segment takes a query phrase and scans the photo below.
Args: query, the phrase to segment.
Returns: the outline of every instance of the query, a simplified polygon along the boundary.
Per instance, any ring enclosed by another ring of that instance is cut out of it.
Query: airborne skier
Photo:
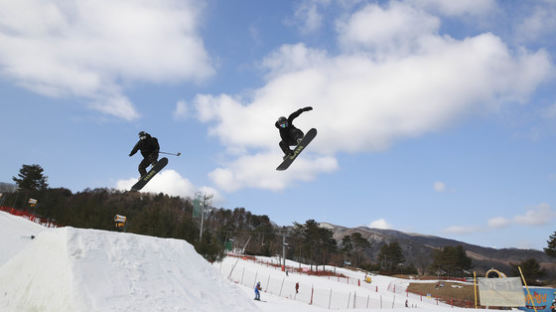
[[[152,136],[144,131],[140,131],[138,135],[139,135],[139,140],[136,144],[128,156],[132,157],[139,149],[144,158],[139,165],[138,169],[141,177],[145,176],[147,173],[146,168],[151,164],[155,166],[158,160],[160,147],[157,138]]]

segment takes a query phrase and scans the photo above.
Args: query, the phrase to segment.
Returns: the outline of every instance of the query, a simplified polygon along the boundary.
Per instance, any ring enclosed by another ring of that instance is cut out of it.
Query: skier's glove
[[[130,157],[133,155],[130,153],[129,156]]]
[[[310,111],[314,109],[310,106],[306,107],[302,110],[305,111]]]

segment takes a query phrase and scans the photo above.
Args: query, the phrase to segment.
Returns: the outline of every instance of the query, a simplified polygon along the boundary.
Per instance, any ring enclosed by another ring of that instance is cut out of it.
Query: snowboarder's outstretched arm
[[[299,109],[293,113],[288,117],[288,122],[291,124],[295,118],[296,118],[303,112],[309,111],[313,109],[312,108],[311,106],[307,106],[307,107]]]
[[[129,155],[130,157],[132,156],[138,151],[139,147],[139,142],[141,141],[137,142],[133,149],[132,150]]]

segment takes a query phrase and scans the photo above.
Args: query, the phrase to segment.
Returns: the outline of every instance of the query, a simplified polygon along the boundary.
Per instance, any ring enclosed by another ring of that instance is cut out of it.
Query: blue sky
[[[346,226],[371,226],[447,237],[486,246],[542,249],[556,226],[556,146],[556,87],[554,72],[556,9],[555,1],[373,1],[351,0],[246,1],[50,1],[29,0],[0,3],[0,39],[1,146],[0,181],[9,182],[23,164],[41,164],[51,187],[65,187],[75,191],[96,187],[129,188],[138,176],[139,156],[127,157],[141,129],[157,137],[163,151],[183,153],[180,157],[169,157],[169,166],[144,189],[188,197],[198,191],[215,194],[215,205],[227,208],[243,207],[283,225],[313,219]],[[302,114],[294,123],[305,131],[314,126],[320,134],[286,173],[273,170],[281,160],[278,133],[273,124],[278,117],[310,104],[315,110]]]

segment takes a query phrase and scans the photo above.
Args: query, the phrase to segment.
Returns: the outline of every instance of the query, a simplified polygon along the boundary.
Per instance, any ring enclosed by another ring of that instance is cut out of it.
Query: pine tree
[[[402,264],[405,260],[400,246],[397,241],[394,241],[389,244],[385,244],[381,247],[378,258],[380,266],[384,270],[388,272],[395,272],[397,267]]]
[[[43,175],[43,169],[40,165],[34,164],[32,165],[23,165],[19,172],[18,177],[20,178],[12,177],[12,178],[17,184],[20,190],[32,191],[43,190],[48,187],[47,181],[47,177]]]
[[[456,246],[446,246],[441,250],[435,250],[433,254],[433,263],[431,267],[433,271],[441,270],[446,272],[450,275],[455,276],[462,276],[465,270],[471,268],[472,264],[471,258],[467,257],[466,253],[464,249],[461,245]]]
[[[351,234],[351,239],[353,246],[353,252],[355,257],[354,266],[358,266],[357,267],[361,265],[365,256],[365,250],[370,248],[371,246],[370,242],[362,236],[360,232],[356,232]]]
[[[544,251],[548,256],[552,257],[556,257],[556,230],[549,238],[548,242],[547,240],[547,244],[548,244],[546,248],[544,248]]]
[[[538,280],[539,279],[546,275],[546,270],[542,269],[540,265],[535,258],[530,258],[523,261],[518,264],[511,264],[512,268],[512,276],[520,276],[518,266],[521,267],[522,272],[528,285],[539,285]]]

